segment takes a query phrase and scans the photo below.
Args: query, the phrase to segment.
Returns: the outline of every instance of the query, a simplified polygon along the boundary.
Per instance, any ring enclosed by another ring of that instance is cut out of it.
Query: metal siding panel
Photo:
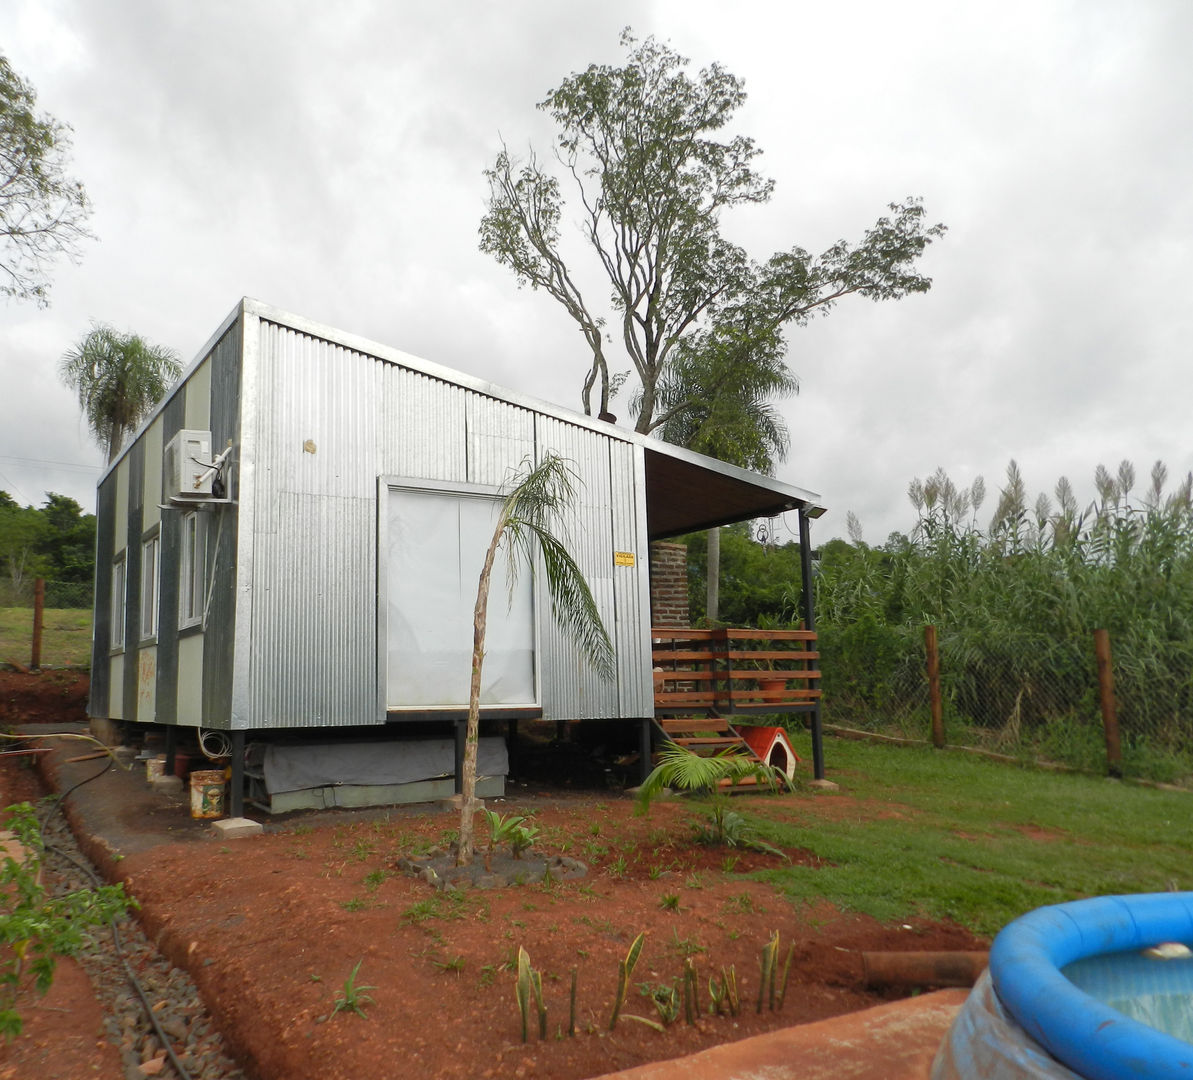
[[[129,459],[123,458],[114,473],[115,485],[113,531],[113,558],[127,546],[128,532]]]
[[[613,550],[634,554],[634,567],[613,566],[616,616],[615,642],[617,647],[620,715],[624,717],[652,717],[654,709],[649,608],[649,553],[645,504],[643,451],[634,445],[609,440]]]
[[[108,672],[109,685],[111,689],[107,716],[112,719],[125,719],[124,708],[124,668],[125,652],[110,656],[105,662]]]
[[[143,476],[142,483],[142,529],[146,531],[161,520],[162,476],[163,428],[160,414],[141,435]]]
[[[181,546],[181,511],[163,512],[161,518],[159,620],[157,657],[156,718],[161,723],[177,723],[178,640]],[[158,425],[158,489],[160,493],[161,447],[182,428],[186,409],[185,402],[190,393],[189,384],[180,393],[176,393],[164,410]]]
[[[379,474],[383,475],[462,482],[467,481],[467,453],[465,407],[466,392],[445,382],[381,361],[374,361],[376,388]]]
[[[200,713],[203,727],[226,729],[232,726],[232,694],[235,676],[235,662],[238,652],[239,615],[237,605],[238,538],[241,509],[233,506],[214,511],[208,524],[207,563],[206,570],[210,599],[205,626],[202,668]],[[213,450],[225,447],[230,439],[235,447],[240,445],[243,324],[237,320],[213,348],[207,362],[208,406]],[[228,474],[231,480],[229,497],[240,500],[243,486],[239,451],[234,454]],[[196,393],[200,393],[204,384],[201,380],[196,386]],[[192,415],[192,405],[188,402],[187,417]]]
[[[167,442],[172,435],[182,428],[197,430],[209,430],[211,411],[211,374],[213,364],[210,355],[196,365],[186,382],[184,413],[179,423],[168,421],[167,430],[164,436]],[[180,395],[167,407],[167,411],[175,405],[183,403]],[[213,444],[213,453],[218,453],[220,449]]]
[[[466,391],[465,406],[465,419],[467,446],[467,482],[500,487],[525,460],[533,460],[535,452],[535,413],[496,399]]]
[[[124,664],[123,679],[124,720],[131,721],[141,719],[138,708],[138,665],[135,659],[140,638],[142,505],[144,445],[139,441],[130,448],[125,458],[128,467],[127,478],[128,504],[127,508],[126,582],[125,654],[133,660]]]
[[[176,722],[180,725],[196,727],[203,725],[202,703],[203,699],[203,670],[204,636],[198,633],[189,633],[178,640],[177,669]]]
[[[111,687],[109,657],[111,645],[110,631],[112,562],[114,557],[116,478],[110,476],[99,484],[97,492],[95,585],[93,615],[93,628],[88,715],[107,719]]]
[[[577,496],[572,507],[558,524],[570,551],[588,583],[606,628],[617,645],[613,566],[612,519],[608,438],[548,416],[537,417],[539,457],[552,450],[568,460],[578,476]],[[539,594],[540,654],[544,716],[559,720],[617,717],[619,708],[617,680],[601,680],[570,640],[563,635],[550,610],[550,600],[545,584]],[[615,670],[621,659],[615,656]]]
[[[252,560],[252,646],[248,677],[249,727],[336,727],[385,722],[376,705],[376,484],[378,451],[375,359],[289,329],[262,322],[257,374],[259,401],[270,403],[253,417],[254,442]]]
[[[373,605],[375,513],[373,500],[336,498],[309,493],[279,492],[280,529],[257,538],[254,590],[254,643],[251,678],[253,714],[258,726],[271,728],[352,726],[383,721],[376,707],[375,669],[376,665],[375,612]],[[356,541],[367,535],[368,546]]]

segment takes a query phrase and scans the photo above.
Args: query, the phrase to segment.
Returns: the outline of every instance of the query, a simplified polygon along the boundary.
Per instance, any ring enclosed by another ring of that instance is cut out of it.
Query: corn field
[[[852,528],[852,543],[832,540],[822,552],[816,590],[825,722],[927,739],[929,722],[923,627],[937,626],[946,741],[1103,771],[1106,765],[1093,640],[1095,628],[1109,633],[1125,774],[1165,781],[1193,778],[1193,476],[1166,493],[1167,469],[1157,462],[1146,488],[1137,494],[1135,471],[1126,461],[1115,476],[1100,466],[1094,479],[1099,498],[1082,512],[1064,478],[1056,485],[1054,501],[1043,495],[1029,507],[1022,479],[1013,461],[992,519],[985,531],[977,523],[985,492],[979,480],[968,490],[957,489],[942,471],[909,489],[919,519],[910,537],[894,536],[883,548],[870,548]]]

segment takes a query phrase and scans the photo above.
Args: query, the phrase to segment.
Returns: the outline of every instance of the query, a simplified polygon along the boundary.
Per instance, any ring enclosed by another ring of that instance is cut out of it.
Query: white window
[[[193,511],[184,515],[182,521],[182,538],[180,580],[179,624],[182,629],[202,622],[205,587],[205,557],[201,517],[198,512]]]
[[[156,534],[142,542],[141,582],[140,635],[142,640],[155,637],[158,631],[159,585],[159,538]]]
[[[113,561],[111,587],[110,630],[110,649],[119,650],[124,649],[125,639],[126,585],[126,567],[125,556],[123,552]]]
[[[495,497],[391,487],[387,506],[387,704],[391,707],[460,707],[468,704],[473,637],[473,617],[480,571],[502,502]],[[534,663],[535,626],[532,575],[528,567],[521,567],[511,593],[504,550],[494,564],[489,601],[481,693],[482,706],[531,706],[537,703]]]

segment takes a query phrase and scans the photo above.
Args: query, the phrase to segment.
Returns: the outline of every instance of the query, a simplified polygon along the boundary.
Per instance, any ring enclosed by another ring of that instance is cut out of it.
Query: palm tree
[[[152,345],[137,335],[121,333],[106,325],[93,324],[92,328],[79,343],[63,355],[59,367],[60,377],[77,394],[80,407],[96,442],[107,449],[109,464],[119,454],[126,434],[132,433],[181,372],[181,364],[175,351],[163,346]]]
[[[784,341],[778,328],[768,326],[757,332],[745,325],[729,325],[716,334],[696,335],[683,344],[659,392],[660,413],[668,417],[658,431],[664,440],[756,472],[773,475],[776,463],[786,458],[790,443],[788,430],[772,399],[798,393],[798,380],[783,361]],[[708,530],[706,617],[713,622],[718,618],[720,550],[719,527]]]
[[[462,804],[456,865],[469,865],[474,855],[473,818],[479,807],[475,798],[481,681],[490,579],[499,547],[506,546],[511,586],[522,556],[532,568],[536,552],[541,557],[552,605],[552,613],[603,678],[613,677],[613,647],[584,576],[560,539],[552,530],[552,520],[575,499],[576,475],[564,458],[548,452],[535,468],[528,463],[510,481],[482,567],[474,613],[474,633],[468,719],[462,777]]]
[[[687,747],[671,742],[659,753],[659,762],[639,788],[636,797],[636,813],[648,813],[653,800],[667,788],[692,793],[707,791],[710,795],[710,826],[696,828],[697,838],[702,842],[719,845],[740,846],[782,855],[780,851],[756,837],[753,829],[740,814],[730,811],[721,783],[726,782],[731,786],[747,781],[766,786],[771,791],[792,788],[791,782],[783,771],[750,755],[728,750],[707,757]]]

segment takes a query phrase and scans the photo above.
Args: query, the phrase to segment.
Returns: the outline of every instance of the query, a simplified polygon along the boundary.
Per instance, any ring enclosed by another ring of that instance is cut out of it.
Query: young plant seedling
[[[375,1004],[374,999],[366,992],[377,987],[368,985],[356,985],[355,980],[363,962],[363,958],[358,961],[345,981],[342,989],[336,991],[331,1017],[342,1011],[351,1011],[363,1018],[368,1018],[364,1010],[365,1005]]]
[[[641,953],[645,936],[643,931],[633,941],[625,958],[619,962],[618,985],[614,1004],[608,1027],[610,1031],[615,1029],[626,995],[631,975]]]

